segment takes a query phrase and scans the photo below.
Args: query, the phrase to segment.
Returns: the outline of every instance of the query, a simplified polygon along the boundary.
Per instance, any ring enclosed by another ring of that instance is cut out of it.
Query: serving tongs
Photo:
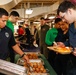
[[[30,72],[34,72],[33,69],[33,67],[28,64],[27,65],[29,68]]]

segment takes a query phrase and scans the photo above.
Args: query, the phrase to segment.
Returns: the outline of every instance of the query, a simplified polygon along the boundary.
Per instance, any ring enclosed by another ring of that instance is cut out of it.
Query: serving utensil
[[[31,67],[28,63],[27,65],[29,68],[30,72],[34,72],[32,66]]]

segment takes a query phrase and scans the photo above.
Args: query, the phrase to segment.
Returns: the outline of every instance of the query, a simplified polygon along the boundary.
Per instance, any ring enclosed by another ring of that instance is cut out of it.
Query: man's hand
[[[27,63],[29,63],[29,59],[27,55],[24,55],[23,58]]]
[[[76,56],[76,48],[74,48],[74,50],[72,54],[75,56]]]
[[[64,43],[60,42],[57,42],[57,45],[61,47],[65,47]]]

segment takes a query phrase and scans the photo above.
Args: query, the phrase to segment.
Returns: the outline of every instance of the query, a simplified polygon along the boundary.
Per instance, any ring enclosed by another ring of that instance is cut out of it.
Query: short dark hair
[[[44,20],[44,17],[41,17],[40,20]]]
[[[67,11],[69,8],[76,9],[76,7],[72,2],[68,1],[63,1],[59,6],[57,10],[57,13],[59,16],[59,12],[63,12],[63,13]]]
[[[9,15],[7,11],[3,8],[0,8],[0,19],[3,15],[8,16]]]
[[[57,23],[63,20],[60,18],[56,18],[55,21],[55,23]]]
[[[18,16],[19,18],[19,13],[17,11],[13,11],[10,13],[10,17],[11,15],[15,16]]]

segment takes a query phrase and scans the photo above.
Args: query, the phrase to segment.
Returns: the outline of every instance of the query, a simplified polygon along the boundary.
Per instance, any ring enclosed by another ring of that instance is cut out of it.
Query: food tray
[[[31,63],[31,65],[30,66],[32,67],[32,72],[30,68],[29,67],[27,72],[28,75],[49,75],[49,70],[47,70],[44,66],[44,65],[41,65],[40,63],[38,64],[38,63],[36,63],[34,64],[34,63],[33,64]],[[40,64],[40,65],[39,65]]]
[[[35,65],[37,63],[38,64],[42,64],[39,66],[43,65],[43,66],[46,70],[46,73],[41,73],[31,72],[29,67],[28,67],[26,62],[24,62],[24,60],[20,58],[19,58],[17,62],[17,64],[27,67],[28,71],[27,69],[27,75],[50,75],[49,72],[50,71],[46,69],[44,63],[42,60],[43,59],[32,59],[28,61],[30,61],[29,65],[33,68],[37,66],[32,67],[34,66],[31,65]],[[32,63],[34,64],[31,64]],[[38,68],[39,68],[39,67],[38,66]]]
[[[52,50],[58,53],[63,54],[70,54],[72,52],[72,48],[68,47],[62,47],[64,48],[56,46],[52,46],[50,47],[46,47],[50,50]]]
[[[42,63],[38,61],[30,61],[32,62],[28,64],[32,67],[32,71],[31,72],[31,68],[28,68],[27,74],[30,75],[49,75],[49,70],[45,68],[45,64]]]
[[[25,52],[25,54],[33,54],[40,55],[40,52]]]
[[[29,75],[51,75],[48,73],[28,73],[30,74],[26,74]]]
[[[36,60],[32,59],[31,58],[30,62],[35,62],[39,63],[42,62],[43,64],[43,60],[41,59],[34,59]]]
[[[44,63],[42,59],[40,58],[38,59],[30,59],[29,62],[36,62],[40,63],[41,62],[44,66]],[[17,62],[18,65],[24,65],[25,63],[23,59],[19,58]]]
[[[40,55],[40,52],[25,52],[25,53],[28,57],[30,59],[38,59]]]

